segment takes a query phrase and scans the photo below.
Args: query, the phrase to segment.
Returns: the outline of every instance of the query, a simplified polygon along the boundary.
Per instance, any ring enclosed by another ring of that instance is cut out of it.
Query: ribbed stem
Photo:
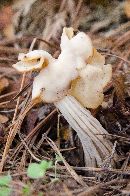
[[[102,126],[98,120],[91,115],[90,111],[89,111],[82,106],[74,97],[70,96],[66,96],[65,98],[54,104],[56,105],[56,106],[70,125],[77,133],[79,137],[83,147],[85,158],[86,167],[87,166],[100,166],[105,158],[105,157],[109,156],[112,150],[112,144],[104,138],[102,134],[107,134],[107,132]]]

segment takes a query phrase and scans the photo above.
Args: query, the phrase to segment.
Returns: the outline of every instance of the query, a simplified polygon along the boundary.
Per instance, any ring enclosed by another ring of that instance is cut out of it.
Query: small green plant
[[[10,184],[12,180],[12,179],[10,175],[6,175],[8,176],[1,176],[0,179],[0,196],[9,196],[10,195],[12,188],[11,190]]]
[[[39,163],[33,163],[29,164],[29,166],[27,170],[27,176],[33,179],[35,179],[40,178],[44,176],[47,170],[48,169],[52,167],[52,161],[48,161],[44,160]]]
[[[25,196],[29,196],[31,192],[31,189],[29,185],[25,185],[22,190],[22,194]]]
[[[57,164],[58,162],[62,162],[63,161],[61,157],[59,155],[55,154],[55,179],[52,180],[54,181],[58,180],[57,175]]]

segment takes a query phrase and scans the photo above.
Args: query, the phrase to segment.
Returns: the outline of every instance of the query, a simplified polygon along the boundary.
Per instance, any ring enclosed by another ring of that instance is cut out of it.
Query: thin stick
[[[15,136],[18,130],[17,128],[17,124],[16,126],[12,127],[9,132],[7,140],[4,151],[2,157],[2,159],[0,165],[1,166],[0,169],[0,173],[2,172],[6,158],[7,155],[11,144],[13,140],[13,139]],[[12,125],[14,123],[17,115],[19,105],[20,101],[20,95],[17,100],[17,101],[14,114],[12,121]],[[20,89],[21,90],[19,91],[20,93],[23,88],[26,75],[26,73],[24,73],[22,79]],[[32,43],[29,50],[30,51],[32,50],[36,41],[36,38],[35,38]],[[18,122],[18,129],[19,127],[21,124],[21,123],[19,124]],[[23,118],[22,119],[23,121]]]
[[[59,150],[60,148],[60,116],[62,115],[58,114],[58,118],[57,127],[57,135],[58,145]]]
[[[93,172],[97,172],[95,173],[100,172],[113,173],[126,175],[130,175],[130,171],[128,170],[129,171],[125,171],[118,169],[112,169],[108,168],[108,169],[101,168],[87,167],[73,167],[73,169],[75,169],[77,171],[82,171]]]
[[[119,185],[121,185],[121,186],[128,183],[129,181],[129,179],[115,179],[108,182],[102,183],[101,183],[97,185],[87,188],[86,191],[85,191],[77,195],[80,196],[86,196],[95,195],[99,195],[99,191],[102,189],[106,187],[107,188],[110,186],[114,185],[118,187],[116,188],[119,189]]]
[[[12,122],[13,124],[14,122],[15,121],[18,110],[18,108],[20,101],[20,97],[18,97],[15,110]],[[19,93],[23,88],[24,83],[26,75],[24,72],[22,79],[20,88]]]
[[[19,135],[20,139],[27,150],[33,159],[38,162],[41,162],[41,160],[35,156],[29,148],[25,141],[24,142],[24,138],[23,140],[20,134]]]
[[[8,57],[4,58],[6,57],[0,57],[0,61],[5,61],[14,62],[18,61],[16,59],[6,58]]]
[[[78,3],[77,7],[76,8],[75,14],[73,20],[72,19],[73,28],[76,29],[77,23],[77,19],[81,10],[82,4],[83,4],[83,0],[79,0]]]
[[[84,186],[86,186],[86,184],[82,179],[82,178],[78,176],[76,172],[74,171],[72,167],[70,167],[70,166],[66,161],[60,152],[60,151],[56,145],[50,138],[46,137],[45,138],[48,143],[58,155],[61,159],[66,167],[66,168],[73,178],[80,184]]]
[[[37,38],[34,38],[29,49],[29,52],[32,51],[35,44],[37,40]]]
[[[10,92],[0,96],[0,99],[2,99],[6,97],[10,96],[17,93],[17,91],[12,91],[14,92]]]
[[[109,56],[112,56],[117,58],[125,62],[130,64],[130,61],[127,60],[117,55],[109,53],[101,53],[101,54]]]
[[[24,142],[29,141],[31,138],[38,130],[39,129],[51,118],[55,113],[56,115],[57,109],[54,109],[50,114],[37,125],[36,124],[36,128],[35,126],[34,129],[28,134],[24,140]],[[22,143],[20,143],[20,144],[17,148],[13,154],[10,159],[11,160],[14,155],[21,149],[22,145]]]
[[[58,50],[59,50],[59,47],[47,41],[42,38],[38,38],[36,39],[42,42],[43,42],[49,46],[54,48]]]
[[[26,49],[17,49],[13,47],[1,46],[0,47],[0,51],[7,53],[15,54],[16,52],[16,54],[24,52],[28,52],[27,51]]]
[[[4,101],[6,102],[2,102],[1,101],[0,106],[5,105],[11,102],[9,101]]]
[[[7,155],[9,151],[10,147],[11,144],[17,132],[19,131],[24,118],[25,118],[26,115],[33,106],[32,102],[31,104],[29,104],[26,108],[24,113],[20,114],[20,116],[18,120],[17,119],[17,123],[14,124],[14,126],[10,128],[9,134],[8,135],[7,140],[4,151],[2,157],[2,159],[0,165],[0,173],[2,172],[6,158]],[[15,120],[13,121],[15,122]]]

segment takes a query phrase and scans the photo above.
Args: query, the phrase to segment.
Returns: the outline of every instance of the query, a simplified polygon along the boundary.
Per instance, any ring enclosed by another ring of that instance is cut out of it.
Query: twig
[[[129,179],[116,179],[112,180],[108,182],[99,184],[95,186],[93,186],[89,188],[87,188],[87,190],[77,195],[80,196],[92,196],[98,194],[100,190],[106,187],[107,189],[109,186],[116,185],[118,186],[117,189],[119,190],[119,185],[124,185],[128,183],[129,181]]]
[[[51,43],[46,40],[42,39],[41,37],[37,37],[34,35],[33,37],[33,35],[28,37],[27,36],[19,38],[17,38],[10,40],[6,40],[0,41],[1,48],[2,47],[4,47],[4,49],[7,47],[7,52],[10,52],[10,49],[13,49],[13,53],[17,53],[18,50],[18,54],[20,52],[25,52],[28,50],[26,49],[16,49],[12,47],[9,47],[5,46],[14,42],[27,41],[31,41],[35,39],[36,39],[43,42],[48,45],[48,46],[53,47],[57,49],[59,49],[59,47]]]
[[[47,41],[42,38],[37,37],[39,38],[36,39],[42,42],[43,42],[49,46],[54,48],[58,50],[59,50],[59,47]]]
[[[27,49],[17,49],[13,47],[1,46],[0,47],[0,51],[4,52],[5,53],[18,54],[18,53],[27,52]]]
[[[57,135],[58,147],[60,150],[60,118],[61,114],[58,114],[57,128]]]
[[[126,43],[130,38],[130,31],[128,31],[126,32],[115,41],[114,46],[112,50],[114,51],[122,45]]]
[[[17,60],[5,57],[0,57],[0,61],[7,61],[12,62],[16,62]]]
[[[22,138],[19,132],[19,135],[20,139],[27,150],[33,159],[37,161],[38,162],[42,161],[36,157],[31,151],[26,143]]]
[[[38,130],[39,129],[54,115],[57,111],[57,109],[54,109],[50,114],[37,125],[36,126],[26,137],[24,140],[25,142],[30,140],[31,138]],[[16,153],[18,153],[22,146],[22,142],[17,148],[11,157],[10,160],[13,158]]]
[[[18,97],[15,110],[12,122],[13,125],[14,122],[18,111],[18,107],[20,102],[20,97]],[[24,83],[26,75],[24,72],[22,79],[20,88],[20,92],[23,88]]]
[[[14,127],[11,127],[11,128],[8,135],[7,140],[4,151],[2,157],[1,164],[0,162],[1,166],[0,164],[1,167],[0,168],[0,172],[2,172],[6,158],[7,155],[11,144],[16,134],[19,130],[23,121],[23,119],[24,119],[26,115],[33,106],[32,102],[31,104],[28,105],[25,110],[24,113],[21,114],[18,119],[14,125]]]
[[[103,55],[112,56],[117,58],[125,62],[130,64],[130,61],[127,60],[117,55],[109,53],[102,53]]]
[[[0,166],[0,172],[2,172],[4,166],[5,160],[9,150],[11,144],[16,134],[19,129],[24,118],[26,114],[25,112],[25,115],[22,116],[22,120],[21,118],[19,123],[19,120],[17,124],[16,122],[16,126],[15,124],[13,128],[12,126],[9,132],[6,144],[4,150],[2,157],[2,159],[0,164],[1,168]],[[20,101],[20,97],[18,97],[15,109],[14,115],[12,120],[12,124],[14,123],[17,115],[19,105]],[[22,79],[20,89],[20,93],[23,88],[26,75],[26,73],[24,73]],[[29,51],[31,51],[33,49],[36,39],[34,39],[30,47]],[[30,109],[30,104],[29,106],[29,111]],[[31,103],[31,107],[32,109],[32,105]]]
[[[3,101],[5,102],[1,102],[0,105],[0,106],[5,105],[11,102],[9,101]]]
[[[10,101],[11,102],[18,98],[20,95],[21,97],[21,94],[27,90],[32,84],[32,82],[31,82],[25,86],[22,90],[13,97]]]
[[[111,173],[125,175],[130,175],[130,170],[126,171],[128,170],[124,171],[120,169],[117,169],[103,168],[87,167],[73,167],[73,169],[75,169],[77,171],[85,171],[90,172],[94,173],[92,172],[96,173],[100,172]]]
[[[74,17],[72,22],[74,30],[75,29],[76,29],[77,24],[75,23],[77,23],[77,19],[82,6],[83,2],[83,0],[79,0],[77,5]]]
[[[7,93],[3,95],[0,96],[0,99],[2,99],[9,96],[13,95],[17,93],[17,91],[12,91],[14,92]]]
[[[70,168],[70,166],[63,157],[61,153],[60,152],[60,151],[56,145],[50,138],[47,137],[45,138],[46,140],[49,144],[51,146],[61,159],[66,167],[66,168],[73,178],[80,184],[84,186],[86,186],[86,184],[77,174],[72,168],[71,166]]]

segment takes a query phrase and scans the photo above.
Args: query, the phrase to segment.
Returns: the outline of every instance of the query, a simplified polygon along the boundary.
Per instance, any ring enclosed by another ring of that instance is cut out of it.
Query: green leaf
[[[52,168],[52,162],[50,161],[42,160],[44,161],[40,161],[42,162],[38,164],[39,163],[33,163],[29,164],[29,166],[27,170],[27,173],[28,177],[33,178],[31,179],[35,179],[43,177],[45,175],[47,168],[48,170],[51,166]]]
[[[39,191],[38,196],[43,196],[43,194],[44,193],[40,192]]]
[[[8,186],[12,179],[10,175],[6,175],[8,176],[0,176],[0,186]]]
[[[10,196],[11,192],[12,189],[7,187],[3,187],[5,186],[1,187],[0,188],[0,196]]]
[[[22,193],[24,196],[29,196],[31,191],[30,187],[27,185],[26,184],[24,188],[23,186]]]
[[[52,167],[52,161],[48,161],[45,160],[41,161],[40,165],[42,166],[40,167],[46,170]]]
[[[43,177],[45,175],[45,171],[41,166],[41,165],[36,163],[32,163],[30,164],[29,165],[29,166],[27,170],[27,173],[28,177],[33,178],[31,179],[35,179]]]
[[[10,175],[6,175],[8,176],[0,176],[0,196],[9,196],[11,192],[12,189],[9,187],[8,187],[12,179]]]

